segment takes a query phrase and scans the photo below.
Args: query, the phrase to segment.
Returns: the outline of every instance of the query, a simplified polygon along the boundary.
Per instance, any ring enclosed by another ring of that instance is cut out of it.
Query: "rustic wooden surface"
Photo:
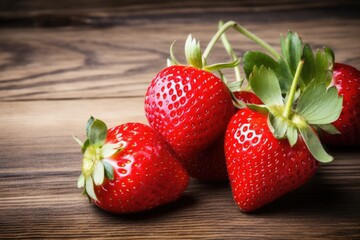
[[[231,191],[227,184],[207,184],[192,180],[187,192],[176,202],[148,212],[124,216],[109,214],[88,203],[76,187],[76,181],[80,172],[81,154],[71,135],[84,136],[84,125],[90,114],[102,119],[110,125],[132,121],[147,123],[143,111],[144,93],[152,77],[165,66],[169,45],[176,39],[175,53],[182,57],[183,44],[187,34],[192,33],[205,45],[215,31],[218,20],[236,20],[273,45],[278,46],[279,34],[291,29],[300,33],[302,37],[314,47],[329,46],[335,50],[337,60],[360,68],[360,29],[359,4],[355,1],[290,1],[286,4],[282,1],[221,1],[217,3],[209,1],[180,1],[176,2],[151,1],[91,1],[73,6],[73,1],[7,1],[0,2],[0,238],[78,238],[82,237],[136,239],[150,238],[159,239],[268,239],[360,239],[360,153],[358,149],[340,149],[331,151],[337,159],[332,163],[321,167],[313,179],[303,187],[253,214],[242,214],[232,200]],[[258,47],[232,31],[229,35],[239,54]],[[227,59],[219,45],[212,55],[212,59]]]

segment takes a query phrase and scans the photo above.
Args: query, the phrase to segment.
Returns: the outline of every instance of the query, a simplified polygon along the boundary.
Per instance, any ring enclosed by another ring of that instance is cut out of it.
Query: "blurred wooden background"
[[[130,121],[146,122],[143,109],[144,94],[149,83],[154,75],[165,66],[170,44],[176,39],[175,52],[179,59],[183,60],[183,44],[188,34],[192,33],[205,46],[215,32],[219,20],[235,20],[279,49],[279,34],[284,34],[290,29],[297,32],[316,49],[325,45],[334,49],[337,61],[360,67],[360,2],[346,0],[338,1],[249,1],[137,1],[87,1],[1,0],[0,6],[0,238],[78,238],[83,237],[137,239],[149,238],[160,239],[238,239],[242,238],[281,239],[297,238],[314,239],[360,239],[360,152],[356,149],[340,149],[331,151],[337,159],[332,163],[321,168],[313,179],[303,187],[253,214],[242,214],[232,200],[231,191],[227,184],[211,185],[193,180],[184,195],[176,202],[148,212],[126,216],[111,215],[91,205],[76,187],[76,181],[80,172],[81,156],[80,150],[72,138],[72,133],[83,138],[85,123],[90,114],[107,122],[109,126]],[[240,56],[247,50],[259,49],[256,45],[234,32],[229,32],[228,36]],[[210,59],[225,60],[227,56],[219,44],[214,50]]]

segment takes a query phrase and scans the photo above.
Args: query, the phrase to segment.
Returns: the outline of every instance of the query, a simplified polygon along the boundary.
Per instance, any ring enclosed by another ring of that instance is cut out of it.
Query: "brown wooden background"
[[[193,181],[183,196],[176,202],[151,211],[132,215],[120,216],[109,214],[89,204],[76,187],[76,181],[80,172],[81,156],[79,148],[72,138],[72,133],[83,138],[85,123],[90,114],[107,122],[109,126],[130,121],[146,122],[143,110],[144,95],[148,84],[154,75],[165,66],[170,44],[177,39],[175,51],[179,59],[183,59],[183,44],[188,34],[192,33],[205,45],[216,30],[218,20],[235,20],[278,48],[280,33],[285,33],[289,29],[296,31],[314,47],[331,46],[335,51],[337,61],[360,67],[360,6],[358,1],[260,1],[132,1],[80,1],[2,0],[0,4],[0,238],[78,238],[82,237],[136,239],[150,238],[159,239],[292,239],[296,238],[315,239],[360,239],[360,153],[358,149],[339,149],[331,151],[337,159],[332,163],[322,167],[311,181],[303,187],[253,214],[243,214],[237,208],[232,199],[230,187],[226,184],[209,184]],[[239,54],[257,47],[246,39],[233,32],[228,35]],[[219,45],[211,55],[213,59],[226,60],[224,52]]]

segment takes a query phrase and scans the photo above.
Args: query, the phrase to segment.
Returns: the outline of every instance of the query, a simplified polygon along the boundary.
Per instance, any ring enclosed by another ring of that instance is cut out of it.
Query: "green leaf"
[[[78,179],[77,183],[77,187],[79,188],[83,188],[85,185],[85,178],[83,174],[81,174]]]
[[[286,62],[281,58],[278,61],[278,68],[277,68],[275,73],[278,78],[280,86],[282,93],[288,93],[290,89],[294,76],[293,72],[292,74]]]
[[[307,125],[308,126],[299,128],[300,133],[307,147],[314,158],[319,161],[325,163],[331,162],[334,158],[328,154],[324,149],[318,137],[311,127]]]
[[[303,82],[303,85],[306,86],[314,79],[316,70],[313,68],[317,67],[315,65],[315,61],[313,53],[311,47],[310,48],[309,44],[305,44],[303,51],[303,55],[304,63],[303,68],[301,74],[301,78]]]
[[[239,81],[233,81],[235,82],[228,83],[226,84],[230,91],[233,92],[240,91],[241,89],[241,82]]]
[[[173,52],[173,47],[175,43],[175,41],[171,44],[170,49],[170,61],[169,59],[170,63],[169,61],[168,64],[171,63],[171,65],[181,65],[176,59]]]
[[[89,138],[88,136],[91,145],[101,145],[105,142],[107,134],[107,127],[105,123],[103,121],[96,119],[91,125],[89,131]]]
[[[316,65],[314,71],[315,69],[315,74],[314,79],[318,82],[325,82],[326,86],[328,86],[331,82],[332,78],[332,74],[330,70],[331,66],[331,63],[329,63],[327,54],[318,50],[315,57]]]
[[[294,102],[299,98],[301,94],[301,90],[299,89],[297,89],[294,95]],[[287,94],[284,100],[285,104],[287,102],[290,95],[288,94]]]
[[[94,183],[98,186],[102,184],[104,180],[105,176],[104,170],[104,166],[102,162],[102,161],[97,160],[94,165],[93,178]]]
[[[303,45],[302,41],[298,35],[297,33],[292,33],[294,32],[289,31],[286,37],[287,38],[281,37],[281,50],[283,57],[285,61],[288,65],[293,75],[296,72],[297,66],[301,58],[303,50]]]
[[[257,112],[264,113],[262,114],[267,114],[269,113],[269,109],[264,105],[248,104],[245,105],[249,106],[247,107]]]
[[[266,69],[266,67],[262,66],[259,68],[255,66],[251,75],[250,76],[250,84],[252,89],[257,96],[267,105],[283,105],[283,101],[279,84],[278,80],[273,70],[269,69]]]
[[[93,180],[91,176],[88,176],[86,179],[85,188],[86,186],[86,192],[89,197],[95,200],[97,200],[96,193],[95,195]]]
[[[314,81],[312,81],[306,88],[300,97],[295,111],[304,118],[310,124],[326,124],[331,123],[338,119],[342,109],[342,96],[338,96],[338,91],[334,86],[327,89],[324,83],[319,84]]]
[[[103,144],[102,151],[102,155],[105,159],[106,158],[110,157],[116,153],[121,150],[119,144],[112,144],[108,143],[104,145]]]
[[[190,34],[187,39],[185,45],[185,54],[187,61],[190,65],[200,69],[202,69],[204,64],[201,51],[200,44],[194,37],[193,39],[191,34]]]
[[[324,48],[324,51],[318,50],[314,56],[313,52],[310,46],[307,43],[304,47],[303,53],[304,65],[303,70],[301,76],[303,85],[302,88],[306,87],[310,82],[315,81],[319,83],[324,83],[328,86],[332,79],[332,73],[331,71],[333,66],[334,56],[332,50],[328,48]]]
[[[298,139],[298,133],[297,128],[293,127],[295,126],[289,125],[288,126],[286,134],[288,140],[291,147],[293,147],[296,143]]]
[[[268,118],[268,124],[270,129],[274,136],[274,137],[279,139],[284,138],[286,132],[288,127],[288,123],[287,123],[286,119],[280,116],[274,116],[273,114],[269,113]]]
[[[85,153],[86,150],[90,144],[90,142],[88,138],[84,143],[83,147],[82,148],[82,153]]]
[[[325,47],[324,50],[325,54],[327,55],[329,64],[330,70],[332,70],[334,62],[335,62],[335,55],[332,49],[327,47]]]
[[[320,124],[315,126],[319,127],[322,130],[329,134],[341,134],[341,132],[333,125],[329,123],[330,124]]]
[[[267,68],[271,68],[275,73],[278,79],[282,93],[287,93],[290,88],[293,77],[288,66],[286,62],[281,58],[277,61],[276,61],[268,55],[261,52],[253,51],[249,51],[244,54],[243,61],[243,65],[245,74],[248,79],[255,66],[259,67],[264,66]]]
[[[248,51],[244,54],[243,59],[243,66],[245,74],[248,79],[253,70],[255,66],[259,67],[264,66],[267,68],[271,68],[274,72],[278,68],[278,64],[273,58],[266,54],[261,52],[255,51]]]
[[[108,162],[103,160],[102,162],[104,166],[105,172],[106,179],[107,178],[111,180],[115,179],[114,178],[114,169],[112,165]]]
[[[216,71],[226,68],[234,68],[239,65],[240,61],[241,60],[237,59],[232,62],[226,63],[219,63],[211,65],[208,65],[204,67],[204,70],[211,72],[212,71]]]
[[[86,129],[86,135],[88,139],[89,137],[89,133],[90,127],[93,123],[95,120],[93,116],[90,116],[90,117],[87,122]]]

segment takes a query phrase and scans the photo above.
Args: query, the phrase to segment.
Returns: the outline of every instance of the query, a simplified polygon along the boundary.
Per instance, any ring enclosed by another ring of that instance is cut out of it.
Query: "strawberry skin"
[[[224,145],[225,131],[218,139],[203,151],[201,153],[197,154],[190,159],[186,159],[183,161],[185,166],[188,171],[190,176],[196,176],[196,178],[205,181],[224,181],[228,179],[224,149]],[[263,104],[261,100],[252,92],[246,91],[237,91],[233,93],[236,98],[246,103],[255,104]],[[234,113],[239,110],[236,108],[234,108]],[[203,160],[206,159],[206,161]]]
[[[230,92],[225,84],[218,78],[209,72],[189,66],[184,66],[176,65],[164,69],[158,73],[152,81],[147,91],[145,101],[145,112],[149,123],[153,129],[162,135],[175,152],[177,157],[184,162],[191,176],[197,178],[204,179],[204,176],[198,176],[192,173],[197,173],[200,165],[205,168],[206,163],[209,156],[207,148],[224,134],[227,124],[233,113],[233,106]],[[209,173],[205,179],[211,180],[213,175],[216,175],[220,164],[224,165],[224,156],[222,159],[211,161],[215,164],[208,165],[207,168],[202,170]],[[192,165],[192,161],[197,162]]]
[[[234,199],[242,211],[247,212],[253,211],[269,203],[304,184],[308,179],[314,175],[318,167],[318,163],[308,150],[301,138],[292,148],[286,140],[277,140],[270,131],[267,122],[267,115],[245,108],[236,113],[232,118],[226,130],[225,147],[226,162]]]
[[[106,159],[102,159],[112,165],[114,169],[114,179],[112,180],[105,178],[103,184],[94,187],[97,200],[92,199],[93,203],[107,211],[115,213],[129,213],[147,210],[176,200],[186,188],[189,181],[189,177],[186,171],[178,160],[174,156],[168,146],[157,133],[147,126],[139,123],[129,123],[117,126],[108,130],[108,134],[105,143],[120,144],[121,150],[117,153]]]
[[[188,171],[189,175],[199,180],[209,182],[220,182],[228,180],[227,170],[225,161],[224,146],[224,142],[225,132],[222,135],[204,150],[188,159],[185,159],[182,161],[185,167]]]
[[[234,96],[238,99],[244,102],[244,103],[255,104],[263,104],[263,103],[260,98],[256,96],[253,92],[245,91],[236,91],[232,93],[234,94]]]
[[[342,111],[338,120],[332,124],[342,133],[339,135],[332,135],[326,134],[323,138],[324,143],[329,145],[336,146],[360,146],[360,71],[353,67],[345,64],[335,63],[333,70],[333,77],[332,84],[339,90],[339,95],[343,95],[343,107]]]

